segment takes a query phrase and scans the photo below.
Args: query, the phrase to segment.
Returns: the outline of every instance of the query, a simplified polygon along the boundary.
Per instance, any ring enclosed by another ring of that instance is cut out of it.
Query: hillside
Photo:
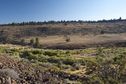
[[[126,78],[125,80],[126,74],[126,58],[125,56],[126,52],[126,48],[121,47],[103,48],[105,47],[94,48],[90,48],[79,50],[56,50],[38,49],[20,46],[15,45],[11,45],[5,44],[7,45],[0,45],[0,83],[3,84],[125,84],[126,82]]]
[[[125,84],[126,82],[126,54],[126,21],[120,20],[122,21],[106,22],[86,22],[80,23],[76,22],[70,23],[50,23],[46,24],[22,25],[0,25],[0,41],[1,42],[0,47],[0,84]]]
[[[96,46],[100,44],[102,45],[109,46],[106,44],[113,43],[119,44],[122,42],[124,43],[126,39],[125,37],[126,29],[126,20],[119,20],[112,22],[110,21],[104,22],[84,22],[80,23],[80,22],[57,23],[40,24],[28,25],[10,25],[0,26],[0,42],[7,43],[16,43],[16,41],[20,42],[23,38],[26,42],[26,45],[33,37],[33,39],[37,37],[38,38],[40,39],[40,44],[42,44],[43,48],[52,48],[56,49],[59,48],[64,49],[71,48],[71,44],[73,48],[83,48],[93,46],[91,45]],[[70,39],[70,42],[66,42],[67,37],[68,38]]]

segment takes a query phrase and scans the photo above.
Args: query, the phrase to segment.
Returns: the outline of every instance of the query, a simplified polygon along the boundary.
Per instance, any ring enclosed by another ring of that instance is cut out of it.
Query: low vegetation
[[[16,59],[25,63],[30,63],[31,68],[33,68],[40,71],[39,74],[41,73],[45,73],[42,78],[47,78],[45,79],[41,80],[36,79],[38,80],[38,84],[43,82],[48,82],[52,80],[53,79],[55,79],[54,82],[55,84],[59,82],[62,84],[70,83],[71,84],[121,84],[126,82],[125,78],[126,76],[126,55],[125,57],[126,52],[126,48],[120,47],[104,48],[106,47],[90,48],[78,50],[57,50],[39,49],[23,47],[13,47],[9,48],[8,46],[2,46],[1,45],[0,50],[1,55],[9,55],[9,57]],[[20,78],[20,74],[19,76],[19,79],[22,79],[26,82],[30,83],[32,81],[30,80],[24,79],[26,75],[27,78],[28,77],[24,71],[23,71],[19,73],[21,74],[24,73],[24,75],[24,78]],[[33,77],[29,74],[31,73],[37,75],[32,69],[29,73],[29,70],[26,70],[31,78]],[[54,77],[52,78],[52,76],[48,73],[53,74]],[[17,79],[16,80],[18,82],[22,82]]]
[[[92,21],[60,21],[40,22],[14,23],[10,24],[0,25],[0,80],[0,84],[29,84],[125,84],[126,82],[126,37],[125,39],[126,33],[126,20],[119,19],[115,20]]]

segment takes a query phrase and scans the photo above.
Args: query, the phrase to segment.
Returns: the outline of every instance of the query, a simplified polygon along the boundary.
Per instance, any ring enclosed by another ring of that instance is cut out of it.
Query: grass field
[[[126,40],[126,33],[121,33],[119,34],[103,34],[95,35],[91,34],[87,35],[67,35],[69,36],[66,36],[70,38],[70,42],[66,42],[66,37],[62,35],[48,36],[42,37],[38,37],[40,42],[41,45],[42,43],[43,48],[50,48],[54,49],[52,48],[57,48],[57,47],[62,49],[63,47],[63,50],[66,46],[66,49],[71,49],[69,48],[73,49],[71,48],[76,49],[81,49],[89,46],[93,46],[102,44],[105,45],[103,44],[108,44],[109,46],[109,43],[114,44],[114,43],[125,42]],[[26,42],[28,42],[33,38],[37,38],[35,37],[29,37],[25,38],[22,38],[26,40]]]

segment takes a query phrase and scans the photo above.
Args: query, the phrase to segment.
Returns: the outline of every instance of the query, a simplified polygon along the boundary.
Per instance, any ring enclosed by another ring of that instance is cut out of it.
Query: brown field
[[[69,35],[68,37],[70,38],[70,42],[66,42],[65,38],[66,39],[63,35],[48,36],[42,37],[38,37],[40,40],[40,44],[42,44],[44,48],[64,48],[62,49],[66,48],[71,49],[69,48],[73,49],[72,48],[78,49],[76,48],[82,48],[89,47],[94,45],[95,46],[99,44],[99,45],[102,44],[100,45],[104,44],[103,45],[107,44],[108,45],[112,43],[112,44],[117,43],[125,42],[126,40],[126,33],[122,33],[118,34],[106,34],[92,35],[94,34],[86,35]],[[26,37],[28,38],[23,38],[27,40],[28,43],[30,39],[35,38],[37,37]]]
[[[29,40],[34,39],[37,37],[39,38],[40,44],[42,44],[43,48],[60,49],[79,49],[87,47],[102,46],[100,45],[104,46],[117,45],[122,46],[122,45],[124,46],[126,39],[126,21],[115,21],[115,22],[91,23],[69,23],[66,25],[63,24],[65,23],[50,24],[36,25],[32,25],[10,26],[0,26],[0,40],[2,43],[3,39],[5,43],[9,43],[9,41],[18,40],[25,39],[25,41],[29,43]],[[66,37],[68,37],[70,38],[70,42],[66,42]]]

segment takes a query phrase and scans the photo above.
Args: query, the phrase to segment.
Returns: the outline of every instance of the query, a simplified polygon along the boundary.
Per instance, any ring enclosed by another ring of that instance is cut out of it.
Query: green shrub
[[[5,48],[1,47],[0,48],[0,53],[4,53],[5,52]]]
[[[34,50],[30,52],[33,54],[42,54],[43,51],[39,50]]]
[[[68,65],[72,65],[77,62],[77,61],[71,58],[64,58],[63,61],[64,64]]]
[[[46,51],[42,54],[49,56],[57,56],[59,54],[57,52],[51,51]]]
[[[40,47],[39,38],[36,38],[35,41],[34,46],[35,48],[39,48]]]
[[[25,51],[21,53],[20,57],[25,58],[30,60],[34,60],[32,59],[36,60],[37,58],[37,56],[32,54],[30,51]]]
[[[34,40],[33,37],[30,41],[30,45],[34,45]]]

